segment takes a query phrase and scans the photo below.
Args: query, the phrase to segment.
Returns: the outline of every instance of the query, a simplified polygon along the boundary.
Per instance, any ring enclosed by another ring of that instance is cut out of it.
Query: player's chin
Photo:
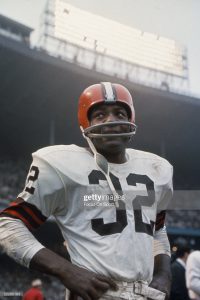
[[[114,153],[122,151],[127,145],[129,141],[129,138],[125,137],[117,137],[109,138],[103,137],[105,138],[99,139],[97,143],[95,143],[96,145],[97,151],[99,150],[111,153]]]

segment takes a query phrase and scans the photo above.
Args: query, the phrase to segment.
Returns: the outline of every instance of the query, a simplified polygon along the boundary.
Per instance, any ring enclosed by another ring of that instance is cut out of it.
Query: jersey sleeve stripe
[[[32,217],[38,224],[43,224],[47,219],[47,217],[42,214],[38,208],[34,205],[24,201],[22,198],[17,198],[17,201],[12,203],[12,206],[14,206],[16,205],[24,208]]]
[[[166,211],[164,210],[160,212],[157,214],[155,225],[155,230],[157,231],[164,227],[165,221]]]
[[[4,212],[10,213],[11,215],[15,213],[16,212],[19,216],[24,218],[31,226],[31,227],[36,228],[38,227],[38,224],[33,220],[32,216],[27,213],[24,209],[23,207],[17,206],[10,206],[12,207],[8,207]]]
[[[41,222],[41,224],[45,222],[47,219],[47,217],[43,215],[39,209],[34,205],[25,201],[21,198],[17,198],[14,202],[11,203],[12,206],[16,205],[16,204],[26,208],[28,208],[32,211],[31,212],[32,217],[34,214],[34,218],[37,220],[38,218],[39,222],[37,223]]]
[[[21,219],[26,225],[28,227],[32,229],[36,229],[46,221],[47,217],[43,216],[39,210],[33,205],[23,201],[23,202],[17,204],[16,202],[13,202],[10,207],[6,208],[2,213],[7,215],[8,216],[9,216]]]
[[[35,213],[30,209],[32,208],[27,207],[29,206],[23,205],[23,209],[27,212],[38,225],[42,225],[46,219],[44,220],[39,219]]]

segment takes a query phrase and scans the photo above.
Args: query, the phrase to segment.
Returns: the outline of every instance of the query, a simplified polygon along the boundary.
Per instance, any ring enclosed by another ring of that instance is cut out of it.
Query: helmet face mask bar
[[[84,130],[83,128],[82,131],[84,134],[86,136],[90,138],[94,138],[111,137],[109,138],[116,137],[132,137],[136,132],[136,130],[137,126],[133,123],[127,121],[121,122],[123,121],[117,121],[113,122],[108,122],[90,126]],[[130,128],[130,132],[114,133],[95,133],[96,129],[100,129],[100,130],[105,127],[110,127],[117,126],[120,125],[126,126]]]

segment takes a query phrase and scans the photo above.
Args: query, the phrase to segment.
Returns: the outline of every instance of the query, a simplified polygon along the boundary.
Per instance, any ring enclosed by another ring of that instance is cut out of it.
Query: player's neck
[[[122,153],[122,151],[118,153],[102,153],[104,152],[100,153],[106,158],[108,162],[112,163],[121,164],[126,162],[127,160],[125,153],[125,149]]]
[[[102,151],[98,151],[98,153],[102,154],[107,160],[108,162],[117,164],[121,164],[126,162],[127,160],[126,153],[125,149],[122,151],[114,153],[110,153]],[[92,153],[91,149],[89,148],[86,149]]]

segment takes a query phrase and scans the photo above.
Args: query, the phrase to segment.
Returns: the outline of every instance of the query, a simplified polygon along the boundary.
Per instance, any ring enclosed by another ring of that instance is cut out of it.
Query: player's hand
[[[154,275],[153,279],[149,286],[153,288],[161,291],[165,293],[166,295],[165,300],[168,300],[170,295],[171,280],[170,279],[168,275],[164,273],[160,273],[155,275]]]
[[[71,265],[70,269],[64,274],[61,274],[60,278],[62,282],[72,293],[77,295],[84,299],[85,300],[96,300],[100,298],[108,289],[117,290],[118,288],[115,282],[111,279],[105,276],[94,273],[87,270],[74,265]]]

